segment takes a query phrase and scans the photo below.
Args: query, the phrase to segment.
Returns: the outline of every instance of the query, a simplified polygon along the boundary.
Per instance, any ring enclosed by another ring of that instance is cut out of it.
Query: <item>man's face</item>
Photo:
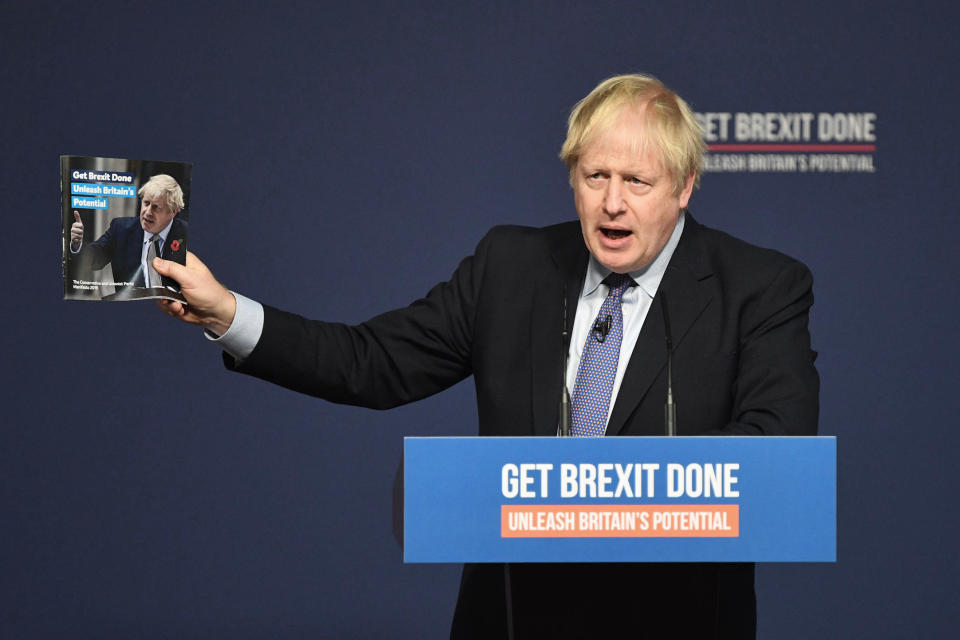
[[[663,248],[674,230],[681,209],[687,206],[693,186],[693,176],[689,177],[683,191],[679,196],[673,195],[673,181],[660,162],[657,151],[651,148],[645,153],[637,149],[637,141],[644,139],[645,126],[642,109],[627,106],[611,127],[586,145],[573,172],[575,204],[581,224],[582,232],[588,250],[605,267],[617,273],[625,273],[639,269],[649,264]]]
[[[148,233],[158,233],[166,227],[175,215],[168,205],[164,195],[156,193],[145,192],[143,195],[140,214],[140,222],[143,229]]]

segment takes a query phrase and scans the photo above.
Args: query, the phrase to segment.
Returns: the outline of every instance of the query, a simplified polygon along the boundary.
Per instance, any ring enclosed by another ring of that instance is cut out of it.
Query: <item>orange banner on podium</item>
[[[739,505],[501,505],[501,538],[537,538],[678,537],[696,537],[715,538],[739,536]]]

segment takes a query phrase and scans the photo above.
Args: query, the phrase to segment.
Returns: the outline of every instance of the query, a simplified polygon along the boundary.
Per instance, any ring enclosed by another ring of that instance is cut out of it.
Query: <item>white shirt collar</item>
[[[177,218],[175,217],[170,219],[170,221],[157,235],[159,235],[162,242],[163,246],[166,246],[166,241],[173,222]],[[151,238],[156,239],[153,235],[148,232],[144,231],[143,242],[145,245]]]
[[[654,259],[646,266],[628,274],[637,284],[639,289],[644,291],[650,298],[654,297],[675,249],[679,242],[684,227],[685,213],[681,211],[674,229],[666,244]],[[593,294],[603,281],[612,272],[597,261],[591,253],[588,265],[584,285],[582,292],[583,297]]]

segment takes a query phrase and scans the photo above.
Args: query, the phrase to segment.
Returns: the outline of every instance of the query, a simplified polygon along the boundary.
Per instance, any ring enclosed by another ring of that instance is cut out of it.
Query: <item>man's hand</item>
[[[185,267],[175,262],[158,258],[154,259],[154,266],[158,273],[173,279],[180,284],[182,294],[189,301],[187,305],[171,300],[158,300],[158,307],[167,314],[189,323],[200,325],[219,336],[225,333],[233,321],[236,310],[236,300],[232,294],[216,280],[208,268],[192,253],[187,251]]]
[[[78,211],[74,210],[75,221],[71,227],[71,241],[70,245],[72,251],[77,251],[82,242],[84,231],[84,226],[82,222]]]

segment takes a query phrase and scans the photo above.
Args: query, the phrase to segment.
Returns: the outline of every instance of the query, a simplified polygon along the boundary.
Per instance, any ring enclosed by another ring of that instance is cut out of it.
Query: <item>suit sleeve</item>
[[[740,321],[741,331],[739,369],[732,391],[735,409],[730,423],[723,432],[738,435],[816,435],[819,405],[819,377],[814,365],[816,353],[810,349],[809,312],[813,303],[812,276],[803,264],[790,259],[743,310]]]
[[[79,256],[87,267],[93,270],[98,270],[102,269],[111,262],[115,254],[118,232],[118,219],[114,219],[103,235],[94,242],[83,247],[80,252]]]
[[[383,409],[418,400],[452,386],[472,373],[472,348],[475,314],[490,235],[481,242],[475,255],[463,260],[449,281],[437,285],[423,298],[404,308],[385,313],[357,326],[311,320],[264,305],[263,333],[249,357],[238,364],[229,356],[224,355],[227,367],[297,391],[339,403]]]

